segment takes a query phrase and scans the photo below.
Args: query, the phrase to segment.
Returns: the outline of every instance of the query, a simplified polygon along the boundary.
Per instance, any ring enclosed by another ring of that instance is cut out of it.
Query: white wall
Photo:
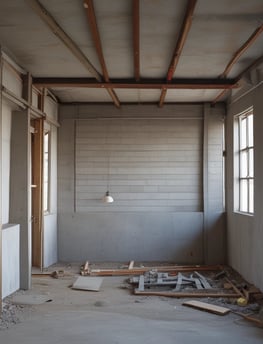
[[[2,272],[3,276],[2,283],[2,298],[7,296],[19,289],[20,285],[20,256],[19,251],[20,232],[19,225],[14,225],[11,224],[3,226],[2,237]]]
[[[11,141],[12,119],[12,111],[18,110],[18,106],[15,104],[3,94],[1,104],[2,108],[1,131],[2,162],[1,167],[2,171],[1,176],[1,187],[2,191],[1,196],[2,200],[1,205],[2,209],[1,210],[3,228],[2,233],[2,297],[4,298],[18,289],[20,285],[20,226],[17,224],[9,224],[10,208],[10,183]],[[6,90],[10,91],[20,97],[22,93],[22,82],[21,78],[14,68],[4,62],[3,67],[3,85]]]
[[[249,92],[235,100],[228,107],[226,140],[227,146],[227,186],[226,188],[227,202],[228,251],[228,260],[230,265],[245,277],[248,281],[253,283],[263,290],[263,252],[262,248],[263,236],[263,213],[262,209],[263,199],[263,156],[262,152],[263,140],[263,107],[262,103],[263,95],[263,84],[253,89]],[[234,116],[249,108],[252,105],[254,109],[254,163],[255,181],[254,188],[255,192],[254,197],[255,210],[253,216],[246,215],[235,212],[234,195],[234,143]]]

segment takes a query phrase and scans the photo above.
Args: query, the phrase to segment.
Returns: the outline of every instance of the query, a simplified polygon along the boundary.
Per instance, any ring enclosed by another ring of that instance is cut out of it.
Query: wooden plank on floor
[[[213,292],[215,291],[207,292],[201,292],[203,291],[197,292],[188,292],[158,291],[152,291],[148,290],[144,291],[140,291],[137,289],[135,289],[134,292],[135,295],[154,296],[161,296],[168,297],[183,298],[187,297],[196,298],[206,297],[219,298],[237,298],[240,296],[235,293]]]
[[[227,278],[224,279],[228,282],[226,283],[229,283],[231,285],[233,290],[241,297],[245,297],[245,295],[243,295],[243,293],[231,282],[233,281],[231,281]]]
[[[194,300],[189,301],[183,302],[183,305],[186,306],[213,313],[219,315],[224,315],[229,313],[230,311],[230,309],[224,307],[218,306],[211,304]]]
[[[115,276],[136,275],[140,275],[144,273],[149,271],[154,270],[157,272],[169,272],[172,274],[176,274],[177,272],[198,271],[215,271],[222,270],[222,267],[220,265],[206,266],[207,265],[201,266],[178,266],[174,265],[176,266],[157,266],[138,268],[137,267],[130,269],[90,269],[89,274],[91,276]]]

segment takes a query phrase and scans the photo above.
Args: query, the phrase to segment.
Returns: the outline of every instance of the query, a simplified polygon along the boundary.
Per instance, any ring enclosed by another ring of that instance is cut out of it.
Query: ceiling
[[[156,103],[160,106],[175,102],[209,102],[224,101],[229,93],[223,90],[237,89],[245,72],[263,61],[263,0],[257,0],[102,0],[9,0],[0,2],[0,43],[4,51],[13,57],[21,66],[32,74],[35,86],[50,88],[61,102],[109,102],[118,106],[127,103]]]

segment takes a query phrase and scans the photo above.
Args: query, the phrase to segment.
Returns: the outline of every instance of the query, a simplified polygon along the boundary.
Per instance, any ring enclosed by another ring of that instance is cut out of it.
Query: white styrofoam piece
[[[72,289],[86,290],[93,291],[99,291],[100,288],[102,283],[103,279],[102,277],[91,277],[81,276],[77,278],[77,279],[73,284]]]

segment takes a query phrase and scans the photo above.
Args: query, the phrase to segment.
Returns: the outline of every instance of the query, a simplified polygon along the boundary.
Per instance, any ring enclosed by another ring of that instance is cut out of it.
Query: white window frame
[[[46,214],[50,213],[50,188],[51,178],[50,180],[51,175],[50,170],[51,172],[51,131],[46,129],[45,128],[44,135],[43,141],[44,139],[43,148],[43,208],[44,214]],[[48,150],[46,153],[45,149],[46,148],[45,143],[45,138],[48,137]],[[47,163],[47,174],[45,173],[46,171],[46,161]],[[47,190],[45,187],[47,183]],[[46,155],[47,153],[47,161],[46,159]],[[46,179],[47,176],[47,181]]]
[[[254,123],[253,107],[250,107],[241,113],[237,115],[238,125],[238,191],[238,212],[249,215],[254,215],[254,134],[253,121]],[[242,133],[243,128],[246,130]]]

